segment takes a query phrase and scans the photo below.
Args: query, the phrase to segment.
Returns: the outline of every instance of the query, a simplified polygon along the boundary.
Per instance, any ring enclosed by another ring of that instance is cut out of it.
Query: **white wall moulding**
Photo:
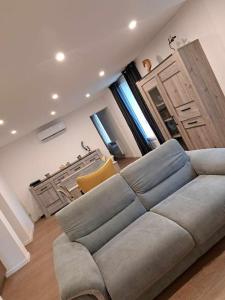
[[[0,251],[0,258],[3,264],[6,268],[6,277],[10,276],[21,268],[25,265],[30,261],[30,255],[22,243],[9,223],[1,211],[0,212],[0,234],[1,238]]]

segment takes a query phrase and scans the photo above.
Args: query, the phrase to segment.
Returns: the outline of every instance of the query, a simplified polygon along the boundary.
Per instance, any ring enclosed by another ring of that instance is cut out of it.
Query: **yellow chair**
[[[79,187],[82,192],[85,193],[87,192],[107,179],[117,173],[117,172],[113,164],[113,162],[111,158],[110,158],[105,162],[106,163],[97,170],[89,174],[82,176],[78,177],[76,180]]]

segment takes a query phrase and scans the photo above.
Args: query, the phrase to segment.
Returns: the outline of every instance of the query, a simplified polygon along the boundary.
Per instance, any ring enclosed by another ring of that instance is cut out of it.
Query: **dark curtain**
[[[145,102],[136,84],[141,78],[142,80],[142,78],[135,64],[135,62],[131,62],[125,69],[122,73],[128,84],[133,94],[143,113],[150,126],[154,132],[160,143],[162,143],[165,141],[157,125],[145,103]]]
[[[136,124],[133,119],[131,115],[123,101],[120,94],[118,86],[118,82],[115,82],[109,87],[121,111],[128,125],[131,130],[137,144],[142,154],[143,155],[144,155],[150,151],[152,150],[149,145],[145,140],[141,132]]]

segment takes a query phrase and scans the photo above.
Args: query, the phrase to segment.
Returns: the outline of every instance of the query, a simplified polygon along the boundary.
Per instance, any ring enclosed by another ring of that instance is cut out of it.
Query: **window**
[[[124,77],[122,76],[119,81],[118,89],[122,99],[133,119],[135,123],[138,127],[142,134],[144,138],[148,143],[152,143],[153,142],[157,144],[158,146],[158,142],[154,132],[153,131],[150,126],[145,117],[136,100],[133,94]]]

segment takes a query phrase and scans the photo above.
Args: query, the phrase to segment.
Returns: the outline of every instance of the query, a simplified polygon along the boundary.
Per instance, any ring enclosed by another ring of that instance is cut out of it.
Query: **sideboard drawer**
[[[185,104],[176,108],[177,113],[180,121],[182,121],[196,117],[200,116],[201,115],[199,110],[194,101],[189,103]]]
[[[100,160],[100,155],[99,157],[98,153],[93,153],[93,154],[89,156],[86,158],[85,159],[85,164],[87,165],[94,162],[94,161],[99,160]]]
[[[79,163],[76,163],[76,164],[69,167],[69,173],[72,174],[78,171],[84,167],[85,165],[85,163],[83,162]]]
[[[183,124],[186,129],[194,127],[197,127],[205,125],[205,122],[203,118],[201,117],[195,117],[197,118],[188,119],[190,120],[183,121]]]
[[[62,180],[69,176],[69,171],[65,171],[63,172],[63,171],[59,173],[61,174],[59,174],[54,177],[53,176],[53,181],[55,185],[56,185],[60,184]]]

